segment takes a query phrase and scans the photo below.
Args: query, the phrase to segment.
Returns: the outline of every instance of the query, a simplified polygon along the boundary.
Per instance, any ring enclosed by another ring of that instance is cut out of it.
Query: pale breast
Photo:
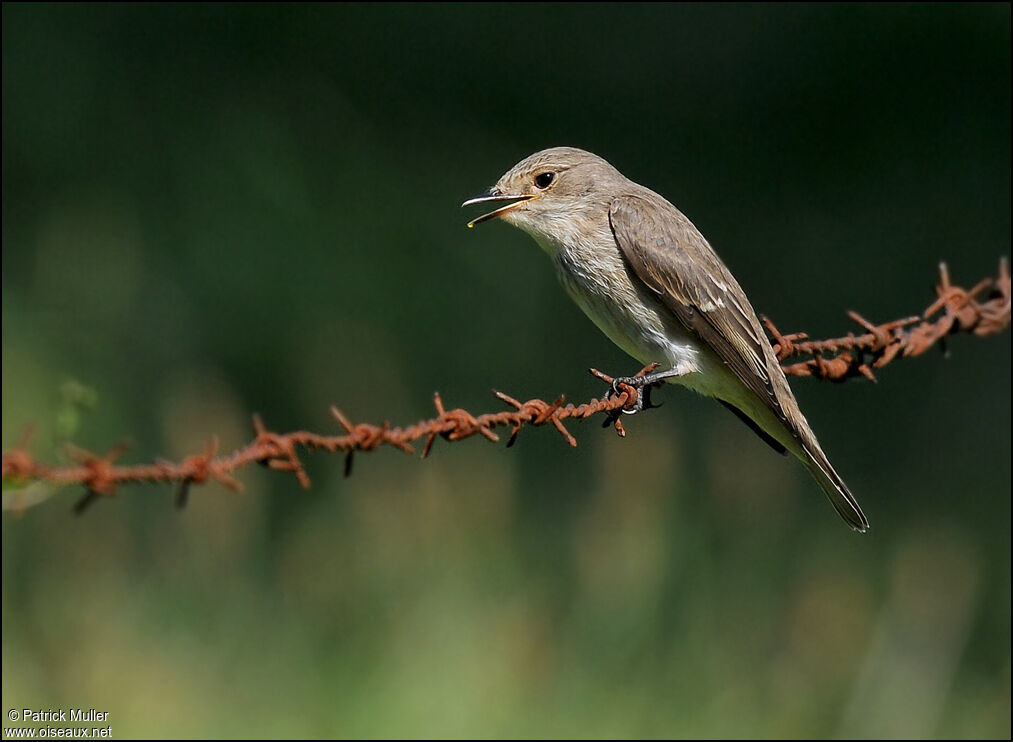
[[[699,353],[696,342],[646,286],[633,276],[614,243],[611,231],[588,239],[581,239],[557,246],[551,253],[562,284],[581,309],[616,345],[644,364],[655,362],[688,374],[699,370]]]

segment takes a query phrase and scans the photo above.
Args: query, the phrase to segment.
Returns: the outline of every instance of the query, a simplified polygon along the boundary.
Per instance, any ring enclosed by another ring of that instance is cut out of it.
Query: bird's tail
[[[816,480],[827,495],[830,501],[842,518],[855,530],[859,532],[866,532],[869,526],[869,522],[855,498],[819,448],[813,451],[807,446],[802,459],[803,463]]]

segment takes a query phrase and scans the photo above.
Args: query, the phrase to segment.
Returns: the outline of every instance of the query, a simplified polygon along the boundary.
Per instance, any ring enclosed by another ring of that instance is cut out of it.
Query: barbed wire
[[[947,265],[942,262],[939,267],[940,277],[936,289],[937,298],[922,314],[875,325],[852,310],[847,315],[867,332],[859,335],[852,333],[840,338],[810,341],[805,333],[782,335],[770,320],[765,318],[764,322],[773,339],[774,350],[787,376],[809,376],[834,381],[841,381],[860,375],[875,381],[873,369],[880,369],[898,358],[919,356],[952,334],[969,333],[981,338],[1003,331],[1010,323],[1011,284],[1008,261],[1004,258],[1000,261],[997,277],[984,279],[968,290],[952,283]],[[798,355],[813,355],[810,360],[784,365],[785,360]]]
[[[415,443],[422,440],[422,458],[428,456],[437,437],[452,442],[480,435],[493,442],[501,440],[495,428],[510,428],[507,445],[512,446],[522,428],[552,425],[571,447],[578,444],[563,422],[604,414],[603,427],[611,426],[623,437],[622,412],[638,408],[638,394],[644,394],[643,409],[650,408],[650,386],[641,391],[619,380],[615,392],[579,405],[567,404],[562,395],[550,403],[538,398],[522,402],[502,392],[493,392],[509,409],[477,415],[460,408],[447,410],[440,394],[434,394],[435,417],[404,427],[351,422],[336,406],[331,408],[332,416],[343,432],[333,436],[306,431],[280,433],[270,430],[258,416],[253,417],[254,438],[249,444],[229,454],[219,455],[219,440],[213,436],[203,450],[176,462],[161,460],[148,464],[118,465],[128,446],[120,444],[101,455],[68,445],[74,466],[51,466],[36,460],[29,451],[31,436],[27,434],[16,448],[2,453],[2,478],[5,486],[21,487],[34,483],[84,486],[85,494],[76,502],[75,511],[81,513],[99,497],[115,495],[121,485],[136,483],[175,483],[175,501],[181,508],[187,501],[191,487],[212,480],[235,492],[243,487],[233,473],[254,462],[293,475],[305,489],[311,484],[299,454],[300,450],[345,453],[345,475],[351,474],[354,453],[390,446],[412,455]],[[917,357],[955,333],[985,337],[1002,331],[1010,325],[1011,289],[1008,262],[1002,259],[996,278],[983,279],[969,291],[952,283],[946,264],[941,264],[936,300],[920,315],[874,325],[854,311],[848,314],[865,332],[827,340],[809,340],[805,333],[781,334],[771,321],[765,319],[777,356],[786,374],[841,382],[859,375],[875,381],[873,372],[902,357]],[[613,377],[591,368],[591,373],[611,386]],[[812,355],[810,359],[786,364],[786,360],[802,355]],[[654,363],[638,372],[639,377],[657,367]]]

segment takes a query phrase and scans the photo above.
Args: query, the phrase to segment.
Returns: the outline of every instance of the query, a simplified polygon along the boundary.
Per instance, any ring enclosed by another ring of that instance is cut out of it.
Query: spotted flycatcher
[[[644,364],[659,362],[660,370],[628,381],[642,387],[664,380],[680,384],[722,402],[777,451],[795,455],[816,479],[840,515],[854,529],[865,532],[869,523],[857,502],[829,462],[798,405],[764,331],[742,288],[691,221],[660,195],[627,179],[604,159],[580,149],[561,147],[535,153],[510,169],[487,194],[466,201],[464,205],[493,202],[507,204],[472,221],[469,226],[498,217],[529,233],[549,255],[566,290],[593,322],[617,345]]]

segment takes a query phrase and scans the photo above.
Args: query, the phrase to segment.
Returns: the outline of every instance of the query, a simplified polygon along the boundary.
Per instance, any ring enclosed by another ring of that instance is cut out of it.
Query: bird
[[[661,382],[676,383],[716,400],[728,408],[778,453],[794,455],[815,479],[844,521],[856,531],[865,532],[870,524],[857,501],[829,461],[798,404],[758,318],[742,288],[695,225],[663,196],[625,177],[604,158],[574,147],[554,147],[531,154],[508,170],[487,193],[464,201],[463,206],[492,204],[498,207],[468,223],[469,228],[497,218],[528,233],[550,257],[563,287],[585,314],[622,350],[645,365],[658,363],[656,372],[618,379],[643,390]]]

